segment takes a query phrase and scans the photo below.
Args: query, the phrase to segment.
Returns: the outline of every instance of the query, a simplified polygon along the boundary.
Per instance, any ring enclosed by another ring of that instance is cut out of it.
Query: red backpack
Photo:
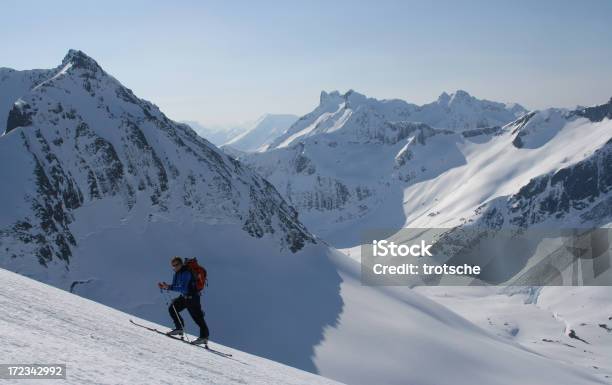
[[[199,265],[196,258],[185,259],[185,264],[191,272],[195,282],[195,286],[198,292],[201,292],[207,284],[207,272],[205,268]]]

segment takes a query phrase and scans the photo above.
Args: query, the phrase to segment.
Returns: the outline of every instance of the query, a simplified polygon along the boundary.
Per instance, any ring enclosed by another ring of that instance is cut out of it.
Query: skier
[[[174,299],[169,307],[169,312],[176,328],[167,333],[169,336],[178,335],[183,335],[184,331],[184,322],[180,312],[186,308],[194,321],[198,325],[200,329],[198,338],[191,343],[195,344],[208,346],[209,329],[204,319],[204,313],[202,310],[200,300],[200,293],[197,288],[196,281],[192,272],[183,262],[182,257],[173,257],[170,262],[175,273],[171,285],[164,282],[157,283],[160,289],[179,292],[181,295]]]

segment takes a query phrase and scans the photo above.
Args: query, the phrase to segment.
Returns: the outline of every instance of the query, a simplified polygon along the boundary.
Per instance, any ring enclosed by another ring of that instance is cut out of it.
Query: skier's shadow
[[[156,281],[171,281],[170,257],[176,255],[187,257],[195,256],[208,269],[209,283],[202,300],[206,320],[211,331],[211,344],[219,343],[311,372],[317,372],[313,359],[315,346],[322,341],[325,327],[336,326],[343,306],[340,290],[341,279],[334,264],[328,259],[325,245],[310,245],[296,254],[286,249],[280,251],[278,239],[256,239],[233,226],[177,225],[171,230],[167,223],[162,225],[151,224],[143,233],[129,239],[113,234],[122,229],[110,229],[98,235],[91,245],[81,245],[88,256],[87,266],[73,266],[75,270],[85,269],[97,274],[90,283],[77,286],[76,293],[151,321],[170,327],[171,323],[164,298],[156,287]],[[185,310],[183,315],[188,333],[197,335],[197,328]],[[166,243],[168,230],[173,232],[174,242]],[[125,244],[118,244],[116,240],[125,238]],[[111,270],[109,266],[122,266]]]

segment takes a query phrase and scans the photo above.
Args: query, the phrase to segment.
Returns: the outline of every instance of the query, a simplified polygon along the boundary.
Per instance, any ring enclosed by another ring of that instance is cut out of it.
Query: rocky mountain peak
[[[347,104],[357,104],[362,103],[368,99],[366,96],[353,90],[354,89],[350,89],[343,95],[344,99]]]
[[[97,62],[82,51],[73,49],[70,49],[63,59],[62,62],[62,67],[68,64],[72,64],[72,68],[79,68],[84,70],[88,70],[94,72],[101,71],[102,69]]]
[[[590,107],[582,108],[576,110],[572,113],[578,116],[584,117],[594,122],[599,122],[605,119],[612,119],[612,98],[607,102],[607,103]]]
[[[449,104],[467,103],[471,102],[474,98],[467,92],[463,90],[458,90],[450,96]]]
[[[328,102],[341,97],[340,93],[337,91],[333,91],[329,93],[323,90],[320,95],[320,105],[326,104]]]
[[[442,92],[442,93],[438,98],[437,100],[438,104],[444,105],[448,105],[449,102],[451,97],[450,96],[448,93],[444,92]]]

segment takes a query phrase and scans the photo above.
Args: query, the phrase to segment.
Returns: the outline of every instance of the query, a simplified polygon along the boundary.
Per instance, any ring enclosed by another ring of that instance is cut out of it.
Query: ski
[[[192,346],[201,348],[206,350],[211,353],[227,358],[232,358],[232,354],[219,351],[211,348],[207,346],[195,345],[188,341],[183,338],[167,335],[166,333],[155,328],[153,328],[137,323],[130,319],[129,321],[134,325],[165,336],[184,343],[188,344]]]

